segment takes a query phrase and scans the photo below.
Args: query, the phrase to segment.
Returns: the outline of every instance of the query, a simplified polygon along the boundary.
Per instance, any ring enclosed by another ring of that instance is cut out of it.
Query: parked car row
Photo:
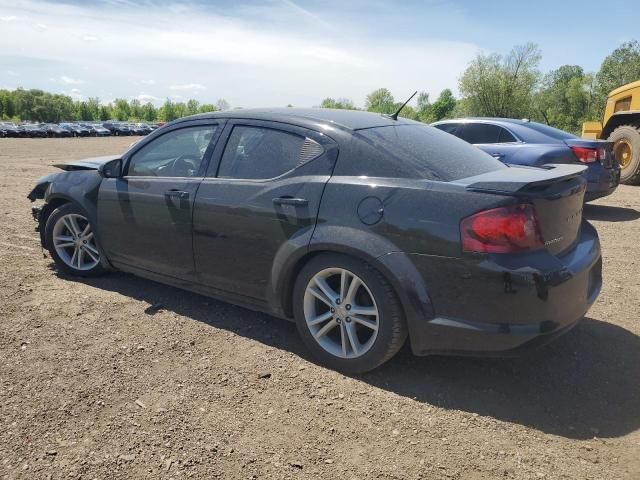
[[[148,134],[160,126],[160,124],[134,123],[110,121],[108,122],[76,122],[48,123],[31,123],[17,124],[10,122],[0,122],[0,137],[41,138],[52,137],[61,138],[66,137],[113,136],[143,136]]]

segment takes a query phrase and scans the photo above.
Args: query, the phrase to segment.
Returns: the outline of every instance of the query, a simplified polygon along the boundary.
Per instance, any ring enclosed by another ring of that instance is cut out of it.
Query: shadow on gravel
[[[632,221],[640,218],[640,212],[637,210],[632,208],[603,205],[591,205],[589,204],[584,206],[583,214],[589,220],[601,221],[618,222]]]
[[[618,437],[640,429],[640,337],[623,328],[587,317],[581,324],[551,344],[517,359],[490,359],[442,357],[414,357],[407,346],[392,360],[377,370],[355,378],[376,387],[425,403],[448,409],[460,410],[527,426],[544,432],[575,439]],[[307,353],[298,338],[294,324],[160,284],[121,273],[116,273],[95,279],[63,278],[82,282],[97,288],[116,292],[148,303],[147,315],[163,309],[295,354],[309,360]]]

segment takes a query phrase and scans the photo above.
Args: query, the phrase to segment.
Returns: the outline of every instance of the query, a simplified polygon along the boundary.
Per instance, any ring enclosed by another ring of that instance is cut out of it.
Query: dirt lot
[[[406,350],[384,367],[363,377],[349,378],[313,364],[299,343],[293,324],[117,272],[94,281],[60,277],[41,252],[26,195],[38,177],[52,171],[51,162],[122,152],[132,139],[0,139],[0,279],[0,478],[193,478],[250,479],[254,478],[535,479],[640,479],[640,188],[622,187],[613,196],[585,209],[600,232],[604,256],[604,290],[583,324],[556,342],[521,359],[487,360],[436,357],[414,358]]]

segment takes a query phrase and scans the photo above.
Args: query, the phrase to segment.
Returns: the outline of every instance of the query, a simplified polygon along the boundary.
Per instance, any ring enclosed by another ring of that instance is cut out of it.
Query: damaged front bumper
[[[42,210],[42,206],[32,206],[31,211],[33,219],[39,224]],[[35,230],[38,231],[38,228]]]

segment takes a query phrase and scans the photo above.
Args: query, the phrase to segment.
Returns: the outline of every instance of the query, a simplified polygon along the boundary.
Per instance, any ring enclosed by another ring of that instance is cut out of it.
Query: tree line
[[[222,98],[214,104],[202,103],[192,98],[186,102],[175,102],[168,99],[159,108],[150,102],[143,103],[137,99],[129,100],[120,98],[105,104],[101,102],[99,98],[89,98],[85,100],[74,100],[66,95],[51,93],[36,89],[27,90],[20,88],[14,90],[0,90],[0,120],[47,122],[57,123],[63,121],[104,121],[111,120],[144,122],[169,121],[189,115],[220,110],[226,110],[230,108],[228,102]]]
[[[506,54],[479,54],[470,63],[459,79],[458,86],[460,95],[457,99],[450,89],[444,89],[432,103],[427,92],[420,92],[414,106],[408,105],[401,111],[401,116],[428,123],[447,118],[474,116],[528,118],[579,134],[583,121],[600,119],[609,92],[622,85],[640,79],[640,44],[636,39],[622,44],[605,58],[598,72],[586,72],[580,65],[564,65],[544,75],[540,70],[541,52],[537,45],[530,43],[515,47]],[[36,90],[18,89],[12,91],[0,89],[0,119],[58,122],[68,120],[106,121],[111,120],[146,121],[170,121],[180,117],[197,113],[229,109],[229,103],[222,99],[213,104],[199,102],[193,99],[186,102],[174,102],[168,99],[159,107],[137,100],[117,99],[104,105],[98,98],[75,100],[68,96]],[[367,95],[364,110],[388,114],[395,112],[402,103],[396,101],[388,89],[380,88]],[[323,108],[358,109],[353,101],[345,98],[325,98],[318,106]]]
[[[598,72],[586,72],[580,65],[564,65],[543,75],[540,70],[541,52],[536,44],[530,43],[515,47],[505,55],[495,54],[479,54],[468,66],[459,79],[458,86],[461,98],[455,98],[450,89],[444,89],[432,104],[427,93],[422,91],[417,98],[417,107],[406,106],[399,115],[428,123],[442,119],[473,116],[527,118],[575,133],[580,133],[583,121],[600,120],[609,91],[635,80],[640,80],[640,44],[636,39],[622,44],[604,59]],[[403,102],[396,102],[388,89],[383,88],[370,93],[366,99],[365,108],[370,111],[393,114]],[[334,108],[354,108],[351,100],[326,98],[320,106]]]

